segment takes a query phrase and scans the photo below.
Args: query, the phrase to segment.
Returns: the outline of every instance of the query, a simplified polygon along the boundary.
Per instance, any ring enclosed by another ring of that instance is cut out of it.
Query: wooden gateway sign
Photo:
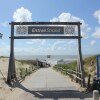
[[[16,29],[16,33],[19,34],[74,34],[75,30],[75,26],[17,26]]]
[[[81,44],[81,37],[82,39],[81,34],[80,27],[81,23],[79,22],[12,22],[10,23],[11,27],[11,38],[10,36],[11,42],[10,54],[9,65],[8,71],[7,82],[10,86],[11,85],[11,81],[14,79],[16,79],[15,61],[14,56],[14,39],[78,39],[78,58],[77,63],[78,61],[77,66],[77,72],[81,73],[81,77],[79,78],[82,78],[82,85],[85,86],[84,70],[83,65],[82,59]],[[45,35],[36,36],[36,34],[43,34]],[[14,34],[16,28],[17,37],[15,34],[14,36]],[[50,34],[50,36],[46,35],[44,34]],[[77,36],[76,33],[76,28],[77,30]],[[64,35],[61,34],[66,34],[67,35]],[[59,35],[56,34],[60,34],[62,35]],[[26,35],[21,35],[24,34]],[[55,35],[51,35],[54,34],[55,34]]]

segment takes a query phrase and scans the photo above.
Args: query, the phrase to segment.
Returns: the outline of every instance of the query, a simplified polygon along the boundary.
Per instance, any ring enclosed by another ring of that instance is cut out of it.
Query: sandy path
[[[78,91],[75,84],[68,79],[65,79],[65,77],[51,69],[52,68],[43,68],[39,70],[29,76],[24,82],[20,84],[21,83],[17,82],[17,88],[7,95],[1,100],[82,100],[80,99],[85,100],[92,100],[90,99],[83,99],[83,95]]]

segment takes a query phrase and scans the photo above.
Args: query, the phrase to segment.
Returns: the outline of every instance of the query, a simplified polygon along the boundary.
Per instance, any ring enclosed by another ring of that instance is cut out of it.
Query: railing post
[[[78,78],[78,71],[79,73],[78,68],[78,62],[77,62],[76,73],[77,71],[76,75]],[[76,77],[76,83],[78,83],[78,79]]]
[[[20,69],[20,74],[21,78],[23,78],[22,69]]]
[[[33,65],[31,68],[32,72],[33,70]]]
[[[87,89],[91,88],[90,87],[90,84],[91,74],[89,74],[88,78]]]
[[[26,67],[26,76],[28,73],[28,71]]]
[[[30,74],[30,66],[29,68],[29,76]]]

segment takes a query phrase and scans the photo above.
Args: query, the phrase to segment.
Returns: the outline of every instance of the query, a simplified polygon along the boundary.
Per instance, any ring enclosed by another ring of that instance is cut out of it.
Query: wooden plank
[[[83,81],[83,79],[79,77],[78,77],[75,75],[72,76],[80,80],[81,81]]]
[[[79,75],[83,74],[70,69],[66,69],[69,71],[71,71],[75,73],[76,74],[81,74]]]
[[[83,37],[75,36],[14,36],[14,39],[78,39]],[[10,36],[10,38],[11,38],[11,37]]]
[[[89,74],[88,78],[87,89],[91,88],[90,87],[90,86],[91,74]]]
[[[63,70],[61,71],[63,72],[67,71],[66,73],[69,75],[73,76],[75,78],[80,79],[78,80],[83,81],[83,79],[74,74],[71,73],[66,70],[62,68],[57,68],[59,69]]]
[[[68,72],[65,72],[68,74],[74,77],[75,78],[80,79],[78,80],[83,81],[83,79],[79,77],[78,77],[75,75]]]
[[[79,25],[83,24],[79,22],[12,22],[8,24],[19,25],[76,25],[81,24]]]

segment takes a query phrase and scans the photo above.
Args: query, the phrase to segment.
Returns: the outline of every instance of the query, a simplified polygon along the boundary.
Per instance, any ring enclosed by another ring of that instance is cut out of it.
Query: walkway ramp
[[[55,72],[52,68],[41,68],[41,69],[37,71],[37,72],[33,74],[29,80],[28,82],[27,80],[27,84],[24,85],[23,83],[23,85],[27,88],[33,90],[77,90],[76,87],[73,82],[72,82],[68,79],[63,76],[59,73]]]
[[[70,79],[68,79],[59,73],[55,71],[51,68],[42,68],[40,69],[34,73],[29,76],[28,79],[27,79],[22,83],[17,82],[17,88],[18,86],[17,90],[12,93],[7,99],[2,99],[5,100],[92,100],[90,99],[85,99],[83,98],[83,94],[78,91],[74,83],[75,82],[71,82]]]

